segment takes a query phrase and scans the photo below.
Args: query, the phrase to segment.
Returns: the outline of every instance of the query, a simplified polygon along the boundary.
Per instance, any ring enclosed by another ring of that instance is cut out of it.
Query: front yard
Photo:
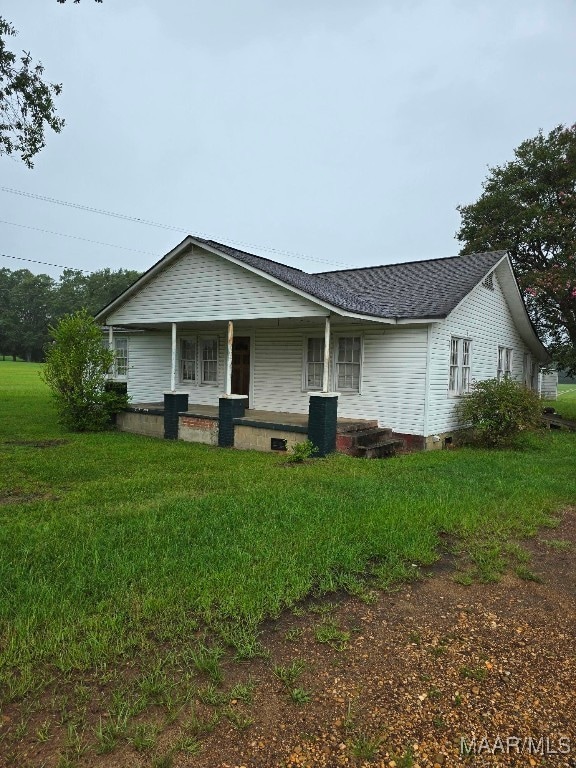
[[[528,440],[523,451],[454,450],[369,461],[340,456],[288,467],[282,457],[158,440],[113,432],[95,435],[64,434],[56,423],[47,392],[38,375],[39,365],[1,362],[0,479],[0,685],[2,708],[10,714],[0,734],[16,765],[21,765],[21,744],[46,744],[46,765],[87,765],[104,753],[109,766],[116,749],[136,750],[133,733],[146,713],[169,724],[211,695],[221,699],[221,715],[230,706],[221,677],[222,657],[254,658],[271,652],[262,644],[264,621],[299,611],[307,598],[345,590],[368,602],[378,599],[376,589],[415,577],[438,558],[441,545],[468,554],[459,560],[455,578],[463,583],[495,580],[507,566],[530,579],[530,567],[517,541],[557,522],[559,511],[576,499],[575,435],[551,433]],[[188,746],[165,753],[183,766],[203,733],[199,725]],[[145,755],[155,755],[156,736]]]

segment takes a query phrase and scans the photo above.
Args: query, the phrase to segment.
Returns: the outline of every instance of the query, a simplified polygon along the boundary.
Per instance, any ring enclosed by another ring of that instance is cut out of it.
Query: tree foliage
[[[537,393],[510,378],[499,379],[495,379],[473,382],[470,393],[465,396],[458,405],[457,412],[460,422],[468,426],[465,441],[485,447],[500,447],[512,444],[522,432],[535,429],[539,425],[541,418],[541,404]]]
[[[522,143],[515,151],[515,159],[500,167],[491,168],[483,186],[483,193],[475,203],[458,207],[462,220],[456,237],[464,244],[461,253],[503,249],[509,252],[524,298],[533,321],[561,367],[576,372],[576,125],[565,127],[560,125],[545,136],[541,130],[537,136]]]
[[[62,85],[46,82],[43,78],[44,69],[41,63],[34,63],[30,54],[25,52],[19,57],[5,46],[7,38],[16,36],[16,29],[0,16],[0,155],[17,153],[29,168],[33,167],[32,159],[45,145],[45,128],[49,128],[58,133],[62,130],[65,121],[56,115],[54,97],[59,95],[62,89]]]
[[[139,272],[122,269],[115,271],[104,269],[87,274],[78,270],[66,269],[57,282],[46,274],[34,275],[28,270],[12,271],[3,267],[0,271],[0,353],[30,361],[43,361],[45,346],[50,337],[49,327],[66,314],[71,314],[84,307],[91,316],[120,294],[139,277]]]
[[[114,352],[103,345],[102,331],[90,314],[84,309],[73,314],[64,316],[50,332],[53,340],[46,353],[46,362],[41,375],[52,391],[61,423],[66,427],[75,431],[100,431],[110,423],[111,416],[126,405],[126,398],[106,388],[107,374],[114,361]]]

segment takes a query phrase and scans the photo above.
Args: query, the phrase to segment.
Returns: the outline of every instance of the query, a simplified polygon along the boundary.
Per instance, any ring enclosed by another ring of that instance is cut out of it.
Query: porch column
[[[231,393],[232,365],[232,353],[234,330],[232,321],[228,321],[227,346],[226,372],[225,385],[225,395],[229,396]]]
[[[173,393],[176,388],[176,379],[177,357],[177,324],[172,322],[172,330],[171,353],[171,371],[170,388]]]
[[[108,330],[108,345],[110,350],[114,352],[114,327],[109,325]],[[113,380],[114,363],[108,371],[107,379]]]
[[[309,402],[308,433],[308,438],[316,448],[315,457],[323,457],[335,451],[336,447],[337,423],[338,393],[322,393],[311,394]]]
[[[325,320],[324,354],[322,393],[328,393],[330,351],[330,316],[328,315]]]

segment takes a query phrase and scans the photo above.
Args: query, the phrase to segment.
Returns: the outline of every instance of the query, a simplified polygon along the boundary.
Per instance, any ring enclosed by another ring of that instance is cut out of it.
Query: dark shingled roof
[[[215,241],[194,237],[194,240],[274,277],[291,286],[343,310],[369,316],[394,319],[443,318],[459,303],[507,253],[499,251],[357,269],[343,270],[312,274],[225,245]]]

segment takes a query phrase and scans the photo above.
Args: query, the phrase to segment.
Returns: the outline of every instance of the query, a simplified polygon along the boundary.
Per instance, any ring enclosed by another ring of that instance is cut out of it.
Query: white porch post
[[[114,327],[109,325],[108,330],[108,345],[110,350],[114,352]],[[113,379],[114,363],[109,370],[107,378]]]
[[[228,321],[227,348],[226,370],[225,391],[225,396],[231,395],[232,364],[232,351],[234,331],[232,321]]]
[[[330,390],[328,389],[329,377],[330,344],[330,316],[327,316],[325,320],[324,354],[323,378],[322,387],[322,392],[326,393]]]
[[[177,357],[177,324],[172,322],[172,330],[171,353],[171,379],[170,388],[173,393],[176,388],[176,379]]]

